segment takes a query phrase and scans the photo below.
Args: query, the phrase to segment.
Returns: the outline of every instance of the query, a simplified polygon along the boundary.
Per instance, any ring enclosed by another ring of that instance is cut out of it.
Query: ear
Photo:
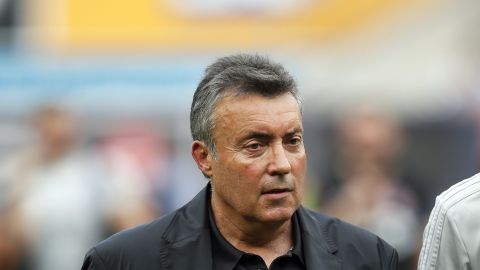
[[[198,167],[206,178],[211,178],[212,174],[212,168],[211,163],[212,161],[211,154],[204,142],[195,140],[192,144],[191,147],[191,153]]]

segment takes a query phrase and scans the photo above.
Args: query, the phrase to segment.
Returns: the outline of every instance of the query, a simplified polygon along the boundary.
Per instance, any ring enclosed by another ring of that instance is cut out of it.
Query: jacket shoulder
[[[203,233],[207,224],[206,212],[209,184],[201,191],[187,204],[172,213],[151,222],[116,234],[101,242],[92,248],[87,254],[83,265],[82,270],[101,269],[113,269],[117,270],[124,269],[165,269],[168,259],[166,253],[168,249],[174,249],[184,245],[186,247],[180,251],[185,252],[188,247],[194,246],[191,242],[199,241],[208,236]]]
[[[130,269],[130,266],[135,266],[134,269],[146,269],[150,268],[157,269],[162,269],[159,258],[159,250],[165,243],[164,234],[175,217],[177,213],[177,211],[142,225],[122,231],[113,235],[94,246],[86,255],[82,268],[82,270],[89,270],[93,269],[97,270],[112,269]]]
[[[378,236],[364,229],[332,217],[307,209],[305,209],[306,216],[310,216],[310,221],[317,224],[311,227],[317,230],[316,234],[321,234],[326,241],[329,249],[338,256],[345,265],[351,265],[351,269],[357,269],[360,264],[370,269],[397,269],[398,259],[398,255],[396,250],[386,242]]]

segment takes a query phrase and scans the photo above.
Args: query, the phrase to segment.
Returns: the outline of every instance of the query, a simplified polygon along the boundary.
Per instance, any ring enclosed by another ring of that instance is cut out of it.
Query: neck
[[[257,221],[247,220],[237,214],[230,214],[230,211],[225,211],[214,197],[212,200],[212,208],[216,225],[218,229],[224,238],[237,249],[247,253],[252,253],[261,256],[268,267],[275,258],[284,254],[293,246],[293,228],[291,219],[280,222],[264,223]]]

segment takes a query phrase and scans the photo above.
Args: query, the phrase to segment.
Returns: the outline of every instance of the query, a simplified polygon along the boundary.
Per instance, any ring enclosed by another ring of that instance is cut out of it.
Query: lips
[[[287,192],[291,192],[293,190],[290,188],[272,188],[274,189],[269,189],[262,192],[262,194],[279,194]]]

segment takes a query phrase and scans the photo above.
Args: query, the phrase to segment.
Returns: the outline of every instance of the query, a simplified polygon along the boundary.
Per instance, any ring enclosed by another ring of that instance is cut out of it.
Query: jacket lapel
[[[336,255],[337,249],[335,242],[329,236],[327,232],[327,224],[320,220],[316,219],[305,209],[301,206],[297,212],[299,215],[302,238],[302,242],[304,246],[304,253],[306,268],[309,269],[325,269],[332,270],[341,269],[341,263],[340,258]]]
[[[185,206],[178,210],[177,214],[172,221],[162,238],[166,242],[160,250],[160,255],[163,268],[167,270],[189,270],[193,269],[204,270],[212,270],[212,261],[211,240],[208,215],[208,202],[209,198],[207,190],[211,188],[209,183],[196,197]]]
[[[210,242],[210,236],[205,233],[176,242],[164,247],[160,252],[164,269],[173,270],[189,270],[193,269],[204,270],[212,270],[212,258]]]

